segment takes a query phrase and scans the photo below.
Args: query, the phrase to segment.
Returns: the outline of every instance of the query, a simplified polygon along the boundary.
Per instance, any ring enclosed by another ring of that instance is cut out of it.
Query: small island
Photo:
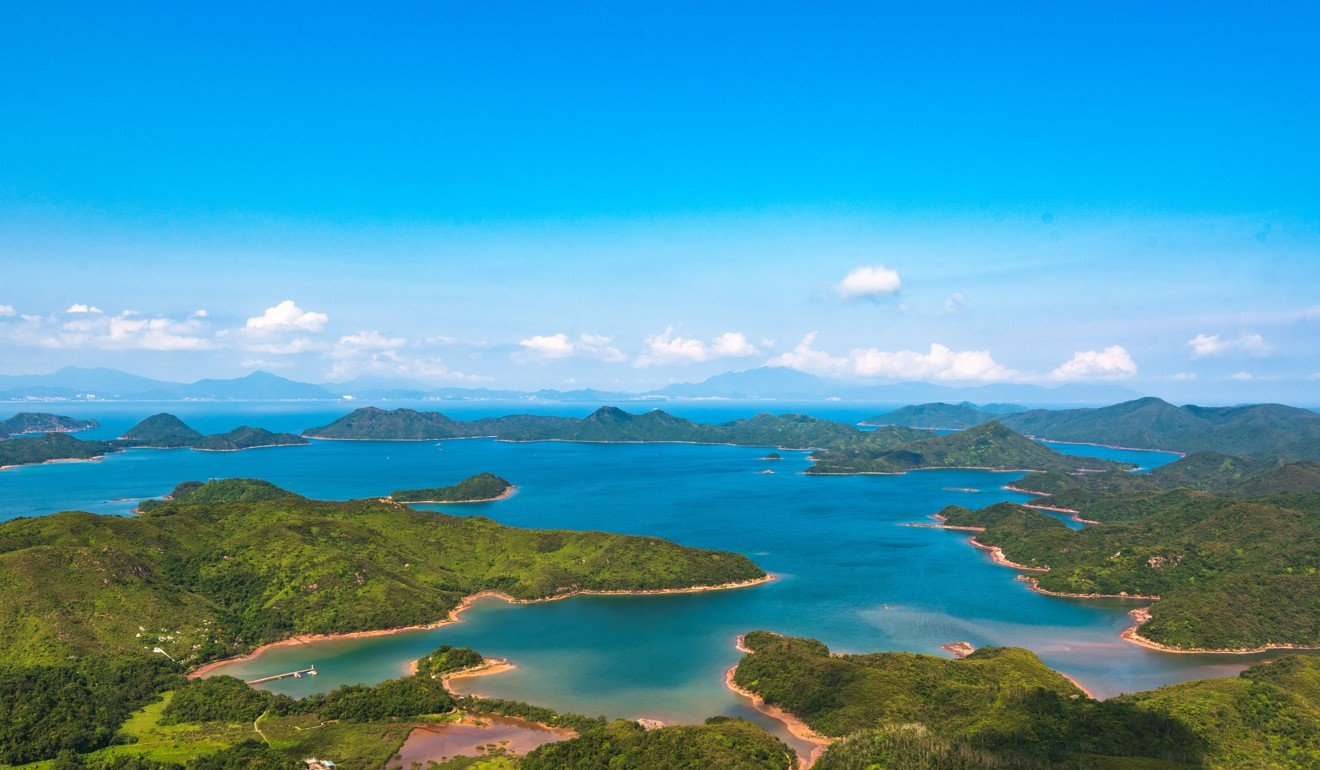
[[[160,413],[147,418],[122,435],[117,443],[124,448],[138,447],[145,448],[190,448],[207,451],[230,451],[275,446],[304,445],[309,442],[301,436],[288,433],[278,433],[251,426],[241,426],[225,433],[205,435],[194,429],[172,414]]]
[[[489,472],[483,472],[470,477],[456,484],[444,487],[403,490],[396,490],[389,495],[390,500],[400,503],[468,503],[489,502],[506,498],[512,495],[517,488],[506,480]]]
[[[762,460],[769,461],[778,461],[783,459],[779,453],[775,452],[771,452],[761,458]]]
[[[40,433],[57,433],[74,432],[99,427],[99,423],[93,419],[83,420],[57,414],[29,412],[21,412],[5,420],[0,420],[0,439],[12,436]]]

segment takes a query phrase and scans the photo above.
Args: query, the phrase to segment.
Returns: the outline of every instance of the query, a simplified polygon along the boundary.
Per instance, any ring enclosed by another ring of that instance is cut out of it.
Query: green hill
[[[143,420],[118,439],[110,441],[86,441],[62,434],[51,434],[33,439],[0,440],[0,466],[32,464],[63,459],[87,459],[126,449],[139,448],[190,448],[214,451],[229,451],[271,446],[303,445],[309,443],[303,437],[287,433],[276,433],[260,428],[243,426],[222,434],[202,435],[171,414],[161,413]]]
[[[886,449],[860,448],[827,450],[816,455],[817,462],[808,473],[833,473],[902,472],[913,469],[963,467],[1008,470],[1058,471],[1118,469],[1132,467],[1115,461],[1061,454],[1039,443],[1018,434],[994,420],[956,433],[923,438]]]
[[[660,539],[589,532],[514,529],[480,517],[461,518],[374,501],[322,502],[279,493],[263,482],[231,480],[184,488],[180,497],[133,519],[73,512],[0,523],[0,627],[0,663],[58,662],[71,654],[138,651],[158,645],[188,663],[219,657],[295,634],[352,631],[431,623],[444,617],[465,596],[487,589],[522,599],[544,598],[578,590],[640,590],[715,585],[761,578],[765,573],[740,555],[682,547]]]
[[[1098,443],[1140,448],[1190,452],[1205,450],[1262,458],[1293,460],[1297,459],[1320,460],[1320,415],[1308,410],[1276,404],[1263,404],[1229,407],[1175,406],[1157,398],[1144,398],[1103,408],[1060,410],[1034,410],[1001,417],[1003,423],[1024,434],[1052,440]]]
[[[323,427],[309,429],[303,432],[304,436],[327,439],[376,440],[433,440],[477,436],[466,424],[452,419],[438,412],[420,412],[410,409],[385,410],[375,407],[364,407],[356,410]]]
[[[57,460],[96,458],[115,450],[115,446],[109,442],[99,441],[84,441],[63,433],[50,433],[29,438],[0,439],[0,468],[12,466],[35,464]]]
[[[298,435],[287,433],[276,433],[260,428],[248,426],[242,426],[225,433],[204,436],[191,446],[197,449],[213,451],[230,451],[262,447],[297,445],[307,445],[308,440]]]
[[[195,446],[203,437],[201,433],[188,426],[176,416],[168,413],[159,413],[143,420],[123,434],[119,439],[127,446],[134,446],[156,448],[175,448]]]
[[[909,770],[987,770],[993,768],[1123,768],[1137,770],[1188,768],[1309,767],[1320,761],[1320,658],[1296,656],[1252,667],[1237,677],[1189,682],[1099,702],[1084,697],[1063,677],[1045,667],[1030,651],[1013,648],[984,648],[958,661],[905,653],[834,655],[821,643],[755,631],[744,640],[752,653],[743,658],[733,676],[736,683],[804,721],[822,734],[843,738],[826,749],[815,767],[819,770],[902,768]]]
[[[976,539],[987,546],[998,546],[1011,562],[1050,569],[1034,575],[1041,589],[1071,594],[1142,595],[1162,597],[1151,609],[1151,619],[1140,628],[1141,636],[1167,646],[1195,649],[1247,649],[1273,645],[1320,645],[1320,529],[1316,525],[1316,508],[1291,508],[1274,502],[1234,500],[1185,490],[1094,497],[1081,509],[1086,517],[1103,523],[1073,531],[1052,516],[1005,502],[975,512],[952,505],[941,512],[949,525],[986,528]]]
[[[391,493],[390,498],[396,502],[477,502],[495,500],[508,493],[513,485],[504,479],[487,472],[483,472],[468,478],[456,484],[447,487],[406,490],[398,490]]]
[[[1157,398],[1147,397],[1105,407],[1057,410],[1039,409],[1006,413],[969,404],[927,404],[906,407],[867,420],[865,424],[944,428],[966,428],[996,419],[1019,433],[1043,439],[1186,452],[1206,450],[1271,459],[1320,460],[1320,413],[1278,404],[1261,404],[1227,407],[1176,406]]]
[[[868,418],[861,424],[878,426],[886,425],[928,429],[954,429],[959,430],[975,426],[1017,411],[1026,411],[1025,408],[1011,405],[992,405],[986,409],[969,402],[962,402],[958,404],[934,403],[906,406],[885,414]]]
[[[865,655],[832,655],[825,645],[814,640],[785,637],[763,631],[746,634],[742,644],[753,652],[742,659],[734,675],[734,683],[763,697],[767,703],[788,710],[821,735],[839,737],[874,726],[917,722],[944,729],[975,730],[980,723],[998,718],[997,712],[1012,707],[1015,692],[1024,688],[1039,689],[1063,698],[1082,697],[1082,693],[1065,677],[1049,669],[1033,653],[1021,648],[984,648],[961,660],[909,653],[877,653]]]
[[[0,439],[10,436],[37,433],[70,432],[99,427],[97,420],[83,420],[65,416],[46,413],[21,412],[0,422]]]
[[[1193,453],[1145,474],[1136,474],[1114,471],[1081,474],[1052,472],[1036,475],[1018,482],[1016,486],[1052,496],[1051,505],[1073,508],[1086,505],[1098,495],[1167,491],[1180,488],[1212,492],[1233,498],[1256,498],[1270,495],[1320,492],[1320,463],[1308,461],[1286,462],[1240,457],[1204,450]]]
[[[681,442],[805,448],[848,445],[870,441],[869,435],[852,426],[799,414],[776,415],[764,414],[716,425],[701,424],[657,410],[634,414],[614,407],[603,407],[584,418],[513,415],[466,422],[454,420],[440,413],[400,409],[389,411],[368,407],[353,412],[326,426],[306,430],[303,435],[316,438],[375,440],[435,440],[466,437],[491,437],[513,441],[550,440],[611,443],[634,442]]]
[[[645,731],[637,722],[619,720],[570,740],[547,744],[532,751],[513,765],[520,770],[656,770],[660,768],[677,768],[733,770],[782,770],[796,766],[796,760],[788,746],[758,725],[742,719],[715,717],[700,725],[680,725]]]

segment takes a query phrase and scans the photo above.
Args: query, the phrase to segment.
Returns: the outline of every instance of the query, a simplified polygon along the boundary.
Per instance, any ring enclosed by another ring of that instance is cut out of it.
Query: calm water
[[[512,444],[481,439],[443,442],[314,442],[310,445],[213,454],[188,450],[133,450],[97,462],[55,464],[0,471],[0,519],[72,509],[126,514],[138,499],[167,493],[179,480],[257,476],[311,497],[340,500],[453,482],[479,471],[492,471],[520,485],[518,495],[497,503],[448,507],[450,514],[487,516],[514,526],[592,529],[662,536],[687,545],[739,551],[781,578],[773,583],[741,590],[655,597],[581,597],[544,604],[512,606],[497,600],[479,602],[458,623],[432,630],[276,648],[256,659],[226,667],[223,672],[248,679],[316,664],[320,677],[277,681],[270,688],[297,696],[349,682],[371,682],[400,675],[410,661],[446,642],[515,661],[516,671],[463,681],[466,690],[590,714],[695,722],[713,714],[758,715],[722,686],[723,671],[738,660],[733,637],[754,628],[814,637],[843,652],[906,650],[938,654],[945,642],[1025,646],[1102,697],[1185,679],[1232,674],[1250,661],[1244,657],[1158,654],[1120,641],[1131,603],[1056,599],[1035,594],[966,543],[966,534],[906,526],[953,502],[976,507],[1027,497],[1001,489],[1022,474],[954,470],[913,472],[902,476],[811,477],[805,452],[786,452],[778,464],[759,461],[766,449],[683,445]],[[223,430],[243,422],[291,431],[326,422],[344,411],[301,405],[252,412],[250,405],[170,405],[170,409],[204,431]],[[1060,450],[1135,462],[1148,469],[1176,458],[1168,454],[1058,444]],[[99,418],[111,436],[155,409],[138,404],[78,412]],[[689,416],[721,420],[757,412],[757,408],[725,406]],[[508,405],[498,405],[454,414],[508,413]],[[583,414],[592,407],[571,405],[560,413]],[[857,420],[877,410],[856,409]]]

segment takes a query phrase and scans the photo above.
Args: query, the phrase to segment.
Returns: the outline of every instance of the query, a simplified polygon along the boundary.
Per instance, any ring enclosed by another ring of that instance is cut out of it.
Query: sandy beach
[[[1129,612],[1134,621],[1133,625],[1123,631],[1121,635],[1124,640],[1145,648],[1161,652],[1183,654],[1259,654],[1277,650],[1282,651],[1320,651],[1320,645],[1271,644],[1250,648],[1223,649],[1183,648],[1171,647],[1142,637],[1139,633],[1141,625],[1150,619],[1150,608],[1139,608]]]
[[[747,698],[758,711],[783,723],[791,734],[801,740],[815,745],[809,756],[802,759],[801,770],[806,770],[812,766],[826,747],[836,740],[818,733],[796,716],[782,709],[766,703],[762,697],[737,685],[734,680],[737,664],[727,670],[725,674],[725,684],[728,689],[743,697]],[[740,635],[736,639],[735,647],[740,653],[751,654],[751,650],[744,645],[744,636]]]
[[[1002,548],[995,546],[989,546],[981,543],[974,537],[968,540],[969,543],[978,549],[988,551],[993,562],[997,564],[1018,570],[1043,573],[1049,571],[1049,567],[1038,567],[1020,564],[1007,559],[1004,555]]]
[[[506,499],[513,496],[519,487],[516,485],[512,485],[498,496],[471,500],[452,501],[436,500],[417,500],[399,501],[395,500],[391,497],[383,497],[381,501],[405,505],[422,504],[438,504],[447,505],[462,504],[485,503]]]
[[[43,461],[39,463],[26,463],[6,465],[0,466],[0,471],[17,468],[63,463],[92,462],[97,462],[103,459],[108,453],[88,458],[62,458]]]
[[[262,645],[246,654],[206,663],[188,674],[188,678],[199,678],[225,666],[254,659],[269,649],[330,640],[376,637],[418,630],[434,629],[460,620],[463,612],[472,606],[475,601],[485,598],[495,598],[514,604],[530,604],[561,600],[583,595],[592,596],[636,596],[697,593],[750,587],[773,581],[777,577],[772,573],[768,573],[762,577],[752,580],[716,585],[666,589],[618,590],[588,590],[574,591],[536,599],[518,599],[502,592],[484,591],[466,596],[444,618],[431,623],[373,630],[325,634],[304,634]]]
[[[1069,514],[1070,519],[1079,523],[1091,525],[1100,524],[1101,522],[1084,518],[1080,514],[1080,512],[1074,509],[1026,503],[1022,506],[1034,510],[1047,511],[1059,513]]]

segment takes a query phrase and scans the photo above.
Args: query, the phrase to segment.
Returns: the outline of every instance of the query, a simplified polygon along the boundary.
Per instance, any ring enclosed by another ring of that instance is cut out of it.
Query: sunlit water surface
[[[672,444],[630,445],[512,443],[481,439],[439,442],[334,442],[227,453],[134,449],[93,462],[61,463],[0,471],[0,519],[72,509],[127,515],[141,498],[163,495],[181,480],[245,476],[262,478],[312,498],[345,499],[387,494],[391,489],[443,485],[481,471],[495,472],[520,486],[517,495],[496,503],[432,508],[457,515],[482,515],[513,526],[591,529],[660,536],[683,544],[742,552],[779,579],[758,587],[690,595],[586,597],[516,607],[497,600],[480,601],[456,623],[436,629],[280,647],[222,669],[223,673],[250,679],[315,664],[320,676],[271,682],[269,689],[296,695],[399,676],[411,661],[445,642],[514,661],[515,671],[462,681],[463,690],[584,713],[693,722],[715,714],[743,715],[770,724],[723,686],[723,672],[738,660],[734,637],[753,628],[818,638],[840,652],[906,650],[943,655],[940,644],[964,640],[976,645],[1021,645],[1102,697],[1186,679],[1232,674],[1253,660],[1242,656],[1159,654],[1121,641],[1132,602],[1066,600],[1038,595],[967,543],[967,534],[908,526],[953,503],[975,507],[1030,498],[1002,489],[1023,474],[954,470],[875,476],[808,476],[806,452],[784,450],[782,462],[763,462],[764,448]],[[204,431],[226,430],[243,422],[291,432],[325,423],[347,410],[323,405],[170,405],[164,405]],[[111,437],[158,408],[140,405],[61,405],[60,412],[97,416],[104,426],[93,433]],[[1177,458],[1171,454],[1055,444],[1060,451],[1126,460],[1148,469]],[[717,421],[755,413],[757,404],[691,410],[693,419]],[[516,411],[508,404],[445,410],[466,418]],[[856,422],[875,410],[839,408],[829,417]],[[549,412],[582,415],[592,407],[568,404]]]

